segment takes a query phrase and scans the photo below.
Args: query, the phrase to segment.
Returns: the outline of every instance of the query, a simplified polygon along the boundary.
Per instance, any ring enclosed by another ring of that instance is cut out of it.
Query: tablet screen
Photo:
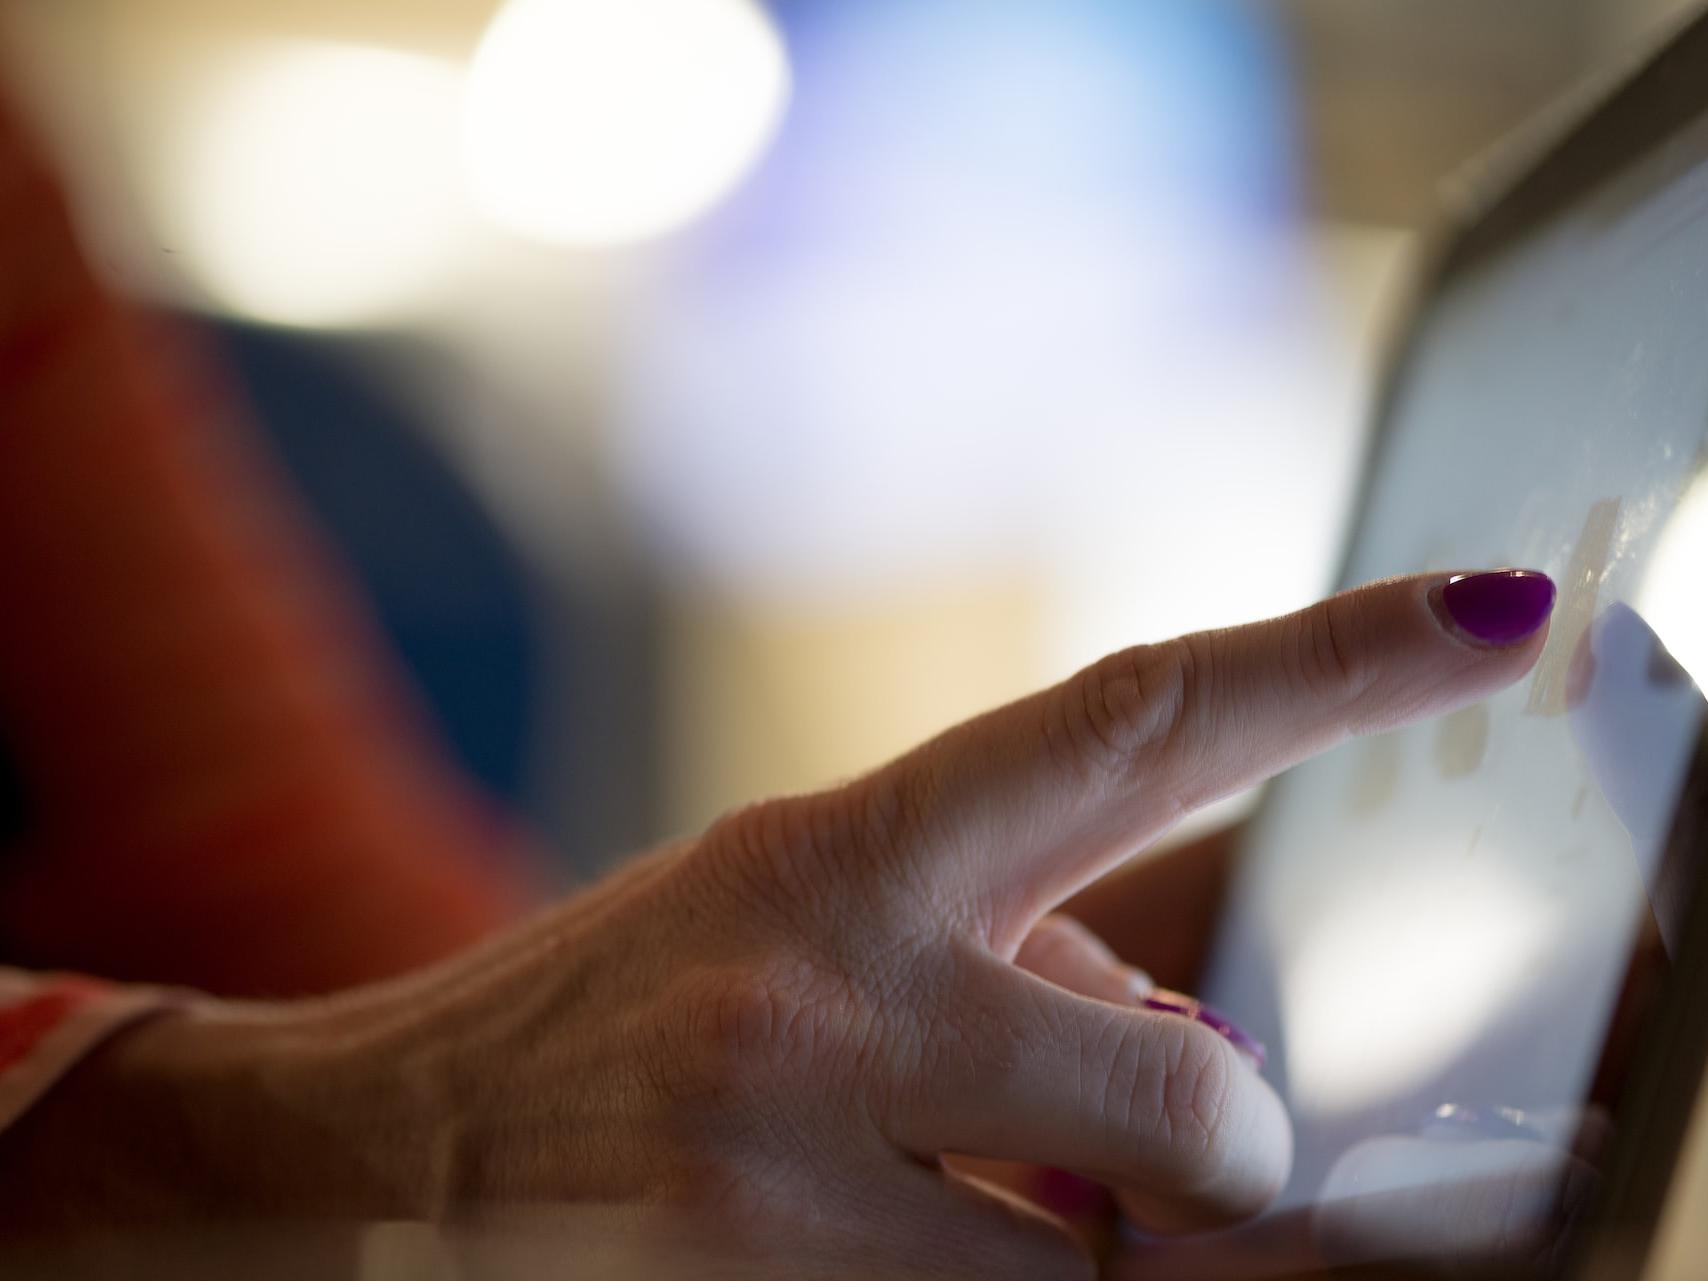
[[[1270,1075],[1295,1117],[1298,1156],[1280,1211],[1308,1206],[1327,1249],[1355,1258],[1551,1247],[1528,1237],[1545,1213],[1593,1184],[1623,1035],[1671,948],[1695,867],[1668,839],[1698,744],[1708,662],[1708,127],[1677,136],[1500,250],[1454,272],[1429,304],[1393,400],[1349,562],[1348,583],[1419,570],[1521,566],[1545,569],[1561,587],[1548,645],[1532,675],[1489,701],[1437,721],[1349,744],[1276,783],[1252,833],[1206,979],[1205,995],[1270,1045]]]

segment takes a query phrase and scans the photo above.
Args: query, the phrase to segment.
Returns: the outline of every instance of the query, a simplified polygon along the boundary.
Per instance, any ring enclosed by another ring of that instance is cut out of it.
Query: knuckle
[[[1120,1058],[1133,1066],[1124,1095],[1115,1100],[1129,1126],[1156,1144],[1173,1173],[1178,1190],[1189,1194],[1216,1179],[1227,1159],[1227,1122],[1233,1085],[1227,1054],[1223,1053],[1214,1033],[1186,1020],[1167,1019],[1129,1025]]]
[[[951,839],[948,833],[932,830],[940,782],[930,746],[849,784],[831,796],[837,819],[826,832],[836,848],[831,856],[842,900],[838,928],[843,955],[850,960],[913,945],[924,921],[954,918],[962,910],[928,869],[941,862]]]
[[[676,1000],[684,1033],[681,1061],[693,1085],[708,1094],[734,1094],[775,1081],[778,1076],[803,1069],[828,1048],[828,1004],[802,989],[803,984],[785,973],[782,964],[770,966],[733,968],[687,984]]]
[[[725,815],[708,831],[706,845],[710,856],[749,893],[757,893],[763,902],[782,902],[797,919],[831,918],[846,927],[854,905],[875,925],[889,926],[896,903],[917,900],[916,852],[931,839],[927,829],[938,783],[926,753],[922,752],[842,787],[814,794],[762,801]]]
[[[1167,1078],[1162,1111],[1176,1156],[1183,1162],[1185,1175],[1200,1182],[1215,1181],[1230,1158],[1227,1121],[1234,1084],[1228,1057],[1213,1032],[1190,1023],[1179,1029],[1179,1051]]]
[[[801,823],[791,799],[775,799],[751,803],[730,812],[718,819],[707,832],[707,844],[744,862],[760,864],[786,863],[792,860],[794,843]]]
[[[1307,692],[1343,704],[1355,702],[1369,685],[1371,675],[1357,639],[1363,629],[1360,604],[1356,595],[1343,595],[1316,604],[1301,615],[1296,661],[1300,680]]]
[[[713,1098],[758,1101],[772,1107],[792,1092],[809,1091],[822,1103],[836,1090],[875,1097],[894,1087],[894,1078],[905,1077],[912,1044],[908,1032],[920,1001],[915,993],[868,989],[859,980],[799,956],[780,953],[766,960],[729,965],[680,983],[673,999],[678,1090]]]
[[[671,1018],[665,1054],[670,1072],[671,1093],[679,1097],[694,1096],[720,1098],[740,1087],[753,1044],[764,1042],[769,998],[737,980],[732,982],[719,975],[684,984],[671,1003]]]
[[[855,845],[874,863],[902,862],[906,854],[932,842],[931,816],[936,809],[941,784],[933,746],[928,744],[888,767],[858,781],[846,789],[852,814],[850,826]]]
[[[724,815],[709,828],[702,844],[704,855],[723,878],[733,881],[744,902],[792,907],[815,902],[822,896],[825,879],[819,870],[836,842],[827,830],[825,808],[819,797],[797,796],[756,802]]]
[[[663,1018],[653,1029],[656,1067],[649,1120],[671,1156],[661,1177],[684,1204],[717,1204],[737,1219],[741,1198],[761,1172],[794,1156],[778,1140],[795,1126],[795,1101],[781,1086],[777,1072],[787,1060],[787,1031],[794,1013],[787,995],[751,974],[735,971],[701,972],[676,983],[661,996]]]
[[[773,985],[756,976],[743,973],[721,981],[702,1004],[698,1040],[710,1053],[713,1063],[732,1062],[742,1067],[770,1058],[797,1016],[791,1001]]]
[[[878,1096],[889,1049],[881,1020],[863,1015],[866,1004],[850,999],[841,983],[804,960],[780,953],[768,957],[701,970],[674,983],[665,996],[668,1014],[658,1048],[667,1067],[659,1079],[654,1120],[668,1138],[671,1161],[665,1181],[685,1203],[713,1210],[732,1230],[744,1225],[758,1228],[807,1213],[807,1188],[824,1186],[836,1176],[835,1153],[846,1150],[851,1126],[859,1126]]]
[[[1209,656],[1201,638],[1190,637],[1118,652],[1086,668],[1068,682],[1059,703],[1067,737],[1078,759],[1103,772],[1125,776],[1142,762],[1169,751],[1188,724],[1199,701],[1196,695],[1210,671]]]

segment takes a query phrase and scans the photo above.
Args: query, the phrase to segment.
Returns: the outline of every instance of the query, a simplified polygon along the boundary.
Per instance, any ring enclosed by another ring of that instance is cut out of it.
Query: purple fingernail
[[[1200,1022],[1219,1034],[1237,1049],[1252,1058],[1259,1070],[1266,1064],[1266,1050],[1263,1044],[1242,1029],[1230,1018],[1216,1009],[1183,994],[1162,989],[1158,989],[1140,1002],[1142,1008],[1173,1014]]]
[[[1454,576],[1439,590],[1440,606],[1460,632],[1479,643],[1493,647],[1511,646],[1533,635],[1549,617],[1557,594],[1553,580],[1539,571],[1516,569]]]

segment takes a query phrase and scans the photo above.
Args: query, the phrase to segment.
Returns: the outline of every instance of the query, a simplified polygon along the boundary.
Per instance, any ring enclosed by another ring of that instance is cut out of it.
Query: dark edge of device
[[[1662,861],[1684,858],[1697,870],[1677,954],[1661,988],[1652,1016],[1645,1020],[1632,1066],[1621,1090],[1614,1120],[1618,1130],[1604,1182],[1592,1205],[1567,1275],[1585,1278],[1628,1278],[1640,1275],[1650,1253],[1703,1085],[1704,1068],[1708,1063],[1708,876],[1702,873],[1708,858],[1708,723],[1704,721],[1680,797]]]

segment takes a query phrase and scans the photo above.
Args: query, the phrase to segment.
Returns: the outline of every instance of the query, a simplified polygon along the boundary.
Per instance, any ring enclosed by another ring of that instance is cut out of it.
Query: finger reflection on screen
[[[1707,703],[1689,675],[1636,610],[1616,602],[1602,613],[1581,643],[1576,662],[1582,688],[1569,715],[1573,735],[1604,798],[1630,836],[1634,856],[1641,871],[1658,928],[1670,954],[1677,949],[1677,931],[1694,871],[1664,858],[1695,743],[1702,730]]]

